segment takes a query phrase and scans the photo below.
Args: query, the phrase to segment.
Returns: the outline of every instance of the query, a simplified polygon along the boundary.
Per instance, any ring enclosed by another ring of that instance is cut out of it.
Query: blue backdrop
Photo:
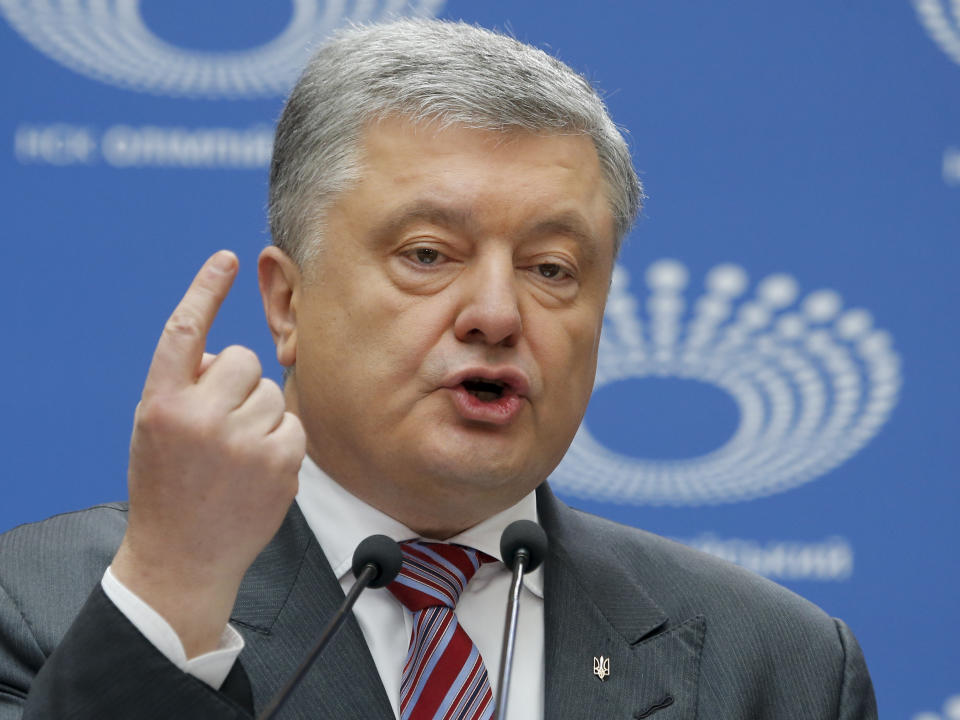
[[[256,3],[231,0],[111,0],[104,3],[0,0],[2,243],[2,428],[4,464],[0,530],[66,510],[123,497],[130,420],[160,328],[203,258],[222,246],[241,256],[241,277],[213,328],[211,348],[239,342],[255,349],[270,368],[273,353],[255,286],[255,257],[267,239],[264,211],[271,128],[308,46],[346,19],[376,18],[395,8],[498,27],[550,51],[587,75],[604,92],[615,119],[626,128],[650,198],[621,258],[607,313],[597,389],[584,426],[553,482],[567,500],[589,510],[703,547],[783,583],[849,622],[866,650],[884,718],[960,720],[958,412],[958,232],[960,217],[960,0],[809,0],[805,3],[662,1],[605,4],[450,0]]]

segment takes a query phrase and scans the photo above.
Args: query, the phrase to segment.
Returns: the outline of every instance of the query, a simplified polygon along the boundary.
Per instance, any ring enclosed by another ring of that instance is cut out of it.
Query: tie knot
[[[494,561],[492,557],[472,548],[451,544],[411,541],[401,544],[403,559],[402,567],[396,579],[387,587],[412,613],[428,607],[442,606],[454,609],[464,588],[482,563]]]

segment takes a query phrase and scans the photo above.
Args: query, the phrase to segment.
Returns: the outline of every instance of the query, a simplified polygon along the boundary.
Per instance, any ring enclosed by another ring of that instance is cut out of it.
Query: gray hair
[[[316,254],[324,213],[334,196],[359,178],[362,134],[373,121],[397,114],[416,123],[425,122],[504,132],[514,130],[584,134],[592,138],[608,188],[617,250],[640,209],[643,196],[624,138],[607,113],[606,106],[585,78],[545,52],[506,36],[468,24],[433,20],[402,20],[387,24],[355,27],[339,31],[315,53],[289,97],[277,128],[270,176],[269,215],[273,241],[301,266]]]

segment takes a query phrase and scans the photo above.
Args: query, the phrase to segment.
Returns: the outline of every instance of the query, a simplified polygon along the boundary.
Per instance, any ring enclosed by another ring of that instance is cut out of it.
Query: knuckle
[[[262,370],[258,355],[252,350],[244,346],[238,345],[231,345],[224,349],[221,354],[232,364],[241,369],[251,374],[261,375]]]
[[[178,404],[167,396],[154,396],[149,399],[144,399],[139,403],[135,412],[135,426],[142,431],[161,431],[179,425],[182,415]]]
[[[260,381],[260,388],[266,393],[268,397],[272,399],[276,398],[283,399],[283,392],[277,383],[270,378],[264,376]]]
[[[176,394],[154,395],[141,401],[134,415],[134,430],[137,434],[157,440],[175,441],[180,446],[189,446],[208,445],[220,442],[223,432],[222,418]]]
[[[199,317],[185,309],[179,307],[168,319],[164,329],[164,333],[173,337],[194,338],[202,336],[204,332],[203,323]]]
[[[279,475],[288,474],[295,475],[299,470],[305,454],[305,437],[300,433],[293,432],[268,438],[270,448],[268,461],[272,475]]]
[[[264,411],[273,418],[274,426],[275,430],[283,420],[286,407],[286,402],[282,390],[271,380],[267,378],[263,378],[260,382],[260,386],[257,391],[262,394]]]

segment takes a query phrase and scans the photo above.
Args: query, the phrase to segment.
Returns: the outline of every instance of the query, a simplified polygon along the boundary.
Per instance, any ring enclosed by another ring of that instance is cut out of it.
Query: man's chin
[[[427,436],[422,436],[418,457],[420,466],[447,487],[492,491],[497,488],[527,487],[533,489],[550,474],[562,458],[565,449],[538,439],[527,418],[522,417],[519,421],[508,425],[495,425],[448,418],[433,425],[436,429]]]
[[[519,487],[535,487],[544,478],[526,463],[503,455],[469,454],[436,455],[431,457],[423,469],[439,485],[454,492],[489,494],[501,492],[512,494]]]

